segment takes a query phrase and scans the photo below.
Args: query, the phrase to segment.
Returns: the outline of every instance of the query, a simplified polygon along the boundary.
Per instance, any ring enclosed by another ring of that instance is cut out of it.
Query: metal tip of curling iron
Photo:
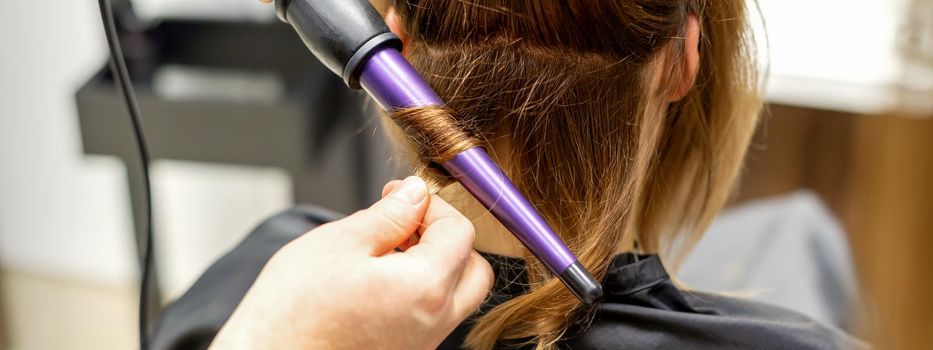
[[[590,305],[602,297],[603,293],[602,287],[588,271],[578,262],[574,262],[564,271],[558,277],[574,294],[583,304]]]

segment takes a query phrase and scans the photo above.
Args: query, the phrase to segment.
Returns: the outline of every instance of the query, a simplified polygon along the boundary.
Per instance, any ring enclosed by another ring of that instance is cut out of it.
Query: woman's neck
[[[526,250],[518,240],[486,209],[457,182],[440,191],[438,195],[446,200],[473,223],[476,234],[474,248],[479,251],[497,255],[513,257],[521,257],[526,254]]]
[[[446,200],[457,209],[473,223],[476,234],[474,248],[478,251],[502,256],[515,257],[523,257],[527,255],[527,250],[498,220],[458,183],[454,183],[440,191],[438,195]],[[627,239],[619,242],[618,253],[634,251],[634,242],[627,238],[635,235],[626,235]]]

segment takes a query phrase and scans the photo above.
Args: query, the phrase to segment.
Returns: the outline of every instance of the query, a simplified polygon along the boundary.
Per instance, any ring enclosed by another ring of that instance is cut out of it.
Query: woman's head
[[[585,265],[599,276],[604,276],[610,260],[624,241],[636,241],[643,251],[657,252],[672,265],[686,252],[726,200],[754,128],[759,106],[756,71],[743,0],[396,0],[388,22],[406,39],[406,56],[452,109],[456,124],[476,137]],[[527,260],[532,291],[492,310],[478,320],[467,341],[472,347],[487,348],[498,338],[529,340],[547,348],[573,323],[586,321],[575,299],[533,259]]]

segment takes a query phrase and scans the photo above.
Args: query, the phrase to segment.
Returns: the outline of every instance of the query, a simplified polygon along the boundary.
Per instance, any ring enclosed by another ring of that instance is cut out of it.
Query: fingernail
[[[427,186],[420,178],[413,176],[407,178],[393,190],[390,196],[400,199],[409,203],[409,204],[416,205],[421,203],[427,195]]]

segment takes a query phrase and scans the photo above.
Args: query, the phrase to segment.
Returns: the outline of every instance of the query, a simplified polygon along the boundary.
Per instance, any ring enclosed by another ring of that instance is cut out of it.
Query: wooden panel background
[[[756,137],[748,158],[746,171],[736,197],[736,202],[783,193],[803,187],[816,191],[839,218],[848,232],[865,300],[861,308],[862,336],[872,341],[877,349],[930,349],[929,337],[933,332],[933,242],[933,117],[890,115],[865,116],[771,104]]]

